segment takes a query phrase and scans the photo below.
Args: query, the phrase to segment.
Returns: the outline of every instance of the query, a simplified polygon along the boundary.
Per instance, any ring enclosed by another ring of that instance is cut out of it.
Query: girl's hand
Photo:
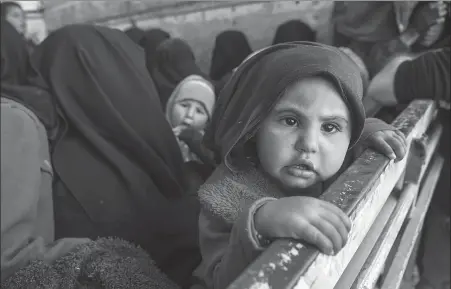
[[[371,148],[375,150],[380,153],[385,155],[391,159],[395,159],[395,161],[399,161],[403,159],[406,153],[407,149],[407,142],[405,137],[403,133],[398,130],[384,130],[373,133],[369,136],[365,141],[366,146]]]
[[[298,240],[304,241],[317,247],[324,253],[329,255],[333,255],[342,249],[347,242],[348,234],[351,228],[351,221],[345,213],[333,204],[311,197],[303,197],[297,196],[283,198],[269,202],[258,209],[254,217],[255,228],[258,233],[264,237],[269,239],[280,238],[292,238]]]

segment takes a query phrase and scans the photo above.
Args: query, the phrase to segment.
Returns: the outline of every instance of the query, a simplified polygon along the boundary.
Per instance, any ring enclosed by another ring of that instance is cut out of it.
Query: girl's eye
[[[287,117],[283,119],[283,122],[288,126],[293,127],[291,126],[296,126],[298,123],[298,121],[294,118],[291,117]]]
[[[206,114],[204,110],[200,108],[197,108],[196,111],[198,114],[205,115]]]
[[[187,108],[189,105],[186,103],[180,103],[180,107],[181,105],[182,107]]]
[[[322,129],[327,133],[334,133],[338,131],[340,131],[340,127],[338,125],[334,124],[327,123],[329,124],[323,124]]]

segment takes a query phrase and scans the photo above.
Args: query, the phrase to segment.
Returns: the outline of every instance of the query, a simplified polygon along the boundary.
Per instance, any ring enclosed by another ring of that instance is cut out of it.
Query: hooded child
[[[213,160],[212,156],[206,155],[201,146],[201,144],[207,124],[211,121],[216,98],[213,85],[209,81],[202,77],[197,75],[190,75],[179,83],[170,97],[166,106],[166,116],[175,134],[179,141],[179,145],[185,162],[196,161],[211,164]]]
[[[289,237],[310,243],[328,255],[339,251],[344,245],[351,226],[349,218],[338,207],[317,198],[339,174],[350,154],[350,148],[366,139],[379,144],[381,140],[386,140],[383,145],[374,148],[395,159],[404,157],[406,145],[404,135],[380,120],[366,120],[362,101],[362,80],[359,70],[352,60],[337,48],[310,42],[292,42],[269,47],[256,53],[240,65],[219,96],[212,122],[208,128],[204,140],[208,147],[215,151],[217,158],[222,162],[199,191],[201,203],[201,212],[199,220],[200,244],[203,261],[194,274],[202,280],[207,288],[221,289],[227,287],[274,239]],[[383,150],[384,145],[388,146],[397,153]]]

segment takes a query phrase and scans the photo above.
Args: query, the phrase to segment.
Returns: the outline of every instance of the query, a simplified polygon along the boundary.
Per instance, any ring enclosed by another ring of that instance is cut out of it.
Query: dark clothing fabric
[[[450,109],[449,111],[451,89],[450,91],[450,67],[451,63],[450,58],[450,48],[448,47],[443,49],[427,52],[412,60],[404,62],[399,66],[395,76],[394,87],[395,91],[395,95],[399,103],[403,104],[407,104],[416,99],[422,99],[427,98],[436,100],[440,110],[439,118],[444,126],[444,129],[441,137],[440,150],[445,159],[445,162],[442,174],[437,185],[433,201],[440,208],[449,215],[450,213],[450,184],[449,171],[451,154],[450,153]]]
[[[277,28],[272,44],[276,44],[297,41],[305,41],[316,42],[316,32],[308,25],[299,20],[291,20],[282,24]]]
[[[32,261],[38,259],[50,264],[60,257],[68,253],[78,245],[89,241],[88,239],[76,238],[68,238],[55,241],[54,236],[54,216],[52,190],[53,170],[51,164],[46,129],[33,112],[18,102],[11,99],[2,92],[1,103],[1,139],[1,261],[1,278],[2,282]],[[21,288],[36,288],[32,284]]]
[[[409,18],[418,2],[413,1],[397,2],[387,1],[389,2],[378,1],[357,1],[353,2],[345,1],[334,2],[333,20],[335,28],[334,45],[348,47],[361,57],[367,67],[371,77],[373,76],[383,68],[391,56],[397,53],[403,53],[407,52],[411,49],[400,41],[398,37],[407,27]]]
[[[215,91],[216,99],[220,94],[220,93],[226,84],[230,79],[233,73],[233,70],[225,75],[220,79],[214,82]]]
[[[183,161],[176,140],[161,108],[156,90],[143,62],[143,50],[120,31],[102,27],[83,25],[70,25],[54,32],[36,49],[33,60],[53,95],[61,123],[52,154],[56,175],[54,186],[54,201],[57,238],[70,237],[87,237],[94,239],[100,236],[115,236],[138,244],[150,254],[160,268],[179,284],[185,285],[192,271],[199,261],[197,227],[198,204],[195,198],[186,196],[182,168]]]
[[[1,92],[2,96],[19,103],[32,111],[39,119],[46,128],[49,140],[53,138],[57,127],[57,119],[56,112],[51,95],[47,91],[45,83],[41,76],[30,62],[30,55],[27,51],[26,42],[23,38],[8,22],[4,22],[1,26],[2,31],[1,36]]]
[[[10,23],[3,19],[1,22],[1,77],[2,84],[5,83],[21,85],[25,79],[28,67],[28,60],[29,54],[28,49],[28,45],[25,39]]]
[[[146,33],[142,30],[136,27],[132,27],[128,29],[123,32],[132,40],[137,44],[141,44],[140,43],[145,34]]]
[[[323,76],[332,81],[348,106],[353,118],[353,130],[351,138],[351,146],[357,141],[363,129],[365,117],[364,110],[361,99],[363,91],[360,73],[357,67],[350,58],[337,48],[312,42],[294,42],[275,45],[262,50],[249,58],[236,70],[222,91],[217,101],[212,121],[206,132],[204,139],[206,146],[214,152],[217,162],[224,162],[229,166],[231,161],[231,153],[236,147],[243,151],[245,143],[254,135],[260,123],[266,116],[277,102],[285,89],[293,83],[304,78],[314,76]]]
[[[417,98],[427,98],[434,99],[438,101],[450,102],[450,96],[451,92],[450,85],[450,67],[451,63],[450,56],[450,47],[446,48],[427,52],[410,61],[405,61],[398,67],[395,78],[395,94],[399,103],[406,104]]]
[[[415,99],[435,99],[440,109],[438,117],[443,125],[443,130],[439,146],[439,151],[444,158],[444,163],[426,218],[416,261],[420,268],[421,278],[419,288],[445,288],[449,281],[450,257],[449,253],[450,235],[450,196],[451,192],[450,173],[451,162],[450,145],[450,123],[451,119],[449,107],[450,103],[450,49],[448,43],[447,48],[427,52],[410,61],[403,62],[397,69],[394,82],[395,96],[400,103],[406,104]]]
[[[157,48],[155,58],[155,64],[150,72],[159,94],[162,107],[165,108],[168,100],[176,86],[186,77],[192,75],[199,75],[205,78],[206,76],[197,65],[194,54],[190,46],[183,40],[176,38],[168,39],[161,43]]]
[[[2,288],[17,289],[29,288],[42,289],[114,289],[175,289],[180,288],[163,275],[144,250],[122,240],[116,239],[101,238],[101,239],[80,245],[51,264],[39,259],[34,260],[27,266],[18,271],[2,283]]]
[[[398,36],[399,32],[397,26],[396,16],[394,8],[394,3],[391,1],[357,1],[353,2],[347,1],[338,1],[334,3],[333,18],[336,30],[339,33],[355,40],[366,42],[374,42],[387,41]]]
[[[212,54],[210,73],[211,79],[217,81],[223,78],[227,74],[232,72],[232,70],[239,66],[252,52],[252,50],[247,38],[243,32],[234,30],[228,30],[220,33],[216,38]]]
[[[145,51],[146,63],[147,68],[150,73],[155,65],[156,54],[156,50],[159,45],[164,41],[170,38],[170,34],[163,30],[157,28],[155,29],[151,29],[145,32],[139,44],[143,47]]]

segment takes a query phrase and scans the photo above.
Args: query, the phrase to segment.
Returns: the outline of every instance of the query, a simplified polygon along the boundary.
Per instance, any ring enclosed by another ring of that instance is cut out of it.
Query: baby
[[[211,119],[216,98],[213,85],[209,81],[198,75],[190,75],[180,82],[174,90],[169,99],[166,106],[166,116],[173,129],[175,135],[177,136],[183,156],[185,162],[193,161],[206,161],[206,152],[199,147],[204,134],[204,130],[207,124]]]
[[[207,130],[204,140],[222,162],[199,191],[202,207],[199,221],[200,231],[200,244],[203,261],[194,274],[203,280],[207,288],[221,289],[227,287],[276,238],[293,238],[313,245],[326,254],[335,254],[345,245],[351,224],[347,215],[336,206],[318,198],[352,160],[351,148],[356,144],[369,143],[376,149],[393,159],[400,159],[405,155],[406,141],[402,134],[380,120],[366,119],[362,102],[362,78],[358,67],[345,53],[336,48],[316,43],[304,42],[294,42],[271,46],[257,52],[240,65],[220,94],[211,125]]]

